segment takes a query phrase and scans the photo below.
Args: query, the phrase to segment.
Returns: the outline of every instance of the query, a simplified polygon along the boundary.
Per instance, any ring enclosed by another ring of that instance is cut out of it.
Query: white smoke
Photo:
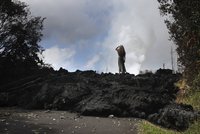
[[[75,55],[76,51],[68,48],[60,48],[57,46],[53,46],[53,47],[46,49],[43,53],[44,58],[44,62],[50,64],[53,68],[57,70],[61,67],[66,68],[70,70],[74,69],[73,68],[73,58],[71,58]]]
[[[101,56],[97,55],[95,56],[90,59],[89,60],[84,67],[84,69],[88,70],[93,69],[95,69],[95,65],[98,61],[99,63],[100,57]]]
[[[131,73],[138,74],[139,70],[152,69],[157,69],[161,67],[164,62],[167,68],[170,64],[170,47],[168,39],[169,35],[168,34],[163,20],[159,13],[158,4],[157,0],[103,0],[99,1],[89,0],[61,0],[57,1],[53,0],[20,0],[29,3],[33,15],[48,17],[45,21],[44,37],[47,42],[45,45],[47,50],[45,54],[46,61],[58,68],[61,66],[71,70],[82,69],[93,69],[102,72],[110,72],[114,73],[118,72],[118,65],[117,61],[118,57],[117,53],[114,49],[119,45],[124,45],[126,52],[126,66],[127,72]],[[57,59],[53,58],[51,53],[57,50],[47,43],[55,42],[59,46],[59,50],[56,54],[58,58]],[[66,50],[70,50],[73,45],[73,51],[77,51],[72,56],[64,55],[64,53],[71,53],[67,51],[65,52],[61,51],[61,48],[66,48]],[[81,50],[81,46],[86,49]],[[49,49],[53,49],[53,51],[49,51]]]
[[[126,52],[126,61],[125,65],[126,65],[127,72],[137,74],[139,73],[141,66],[146,57],[146,51],[147,53],[149,47],[151,47],[155,44],[157,39],[156,36],[156,28],[158,31],[160,30],[155,27],[158,25],[155,25],[157,20],[160,19],[160,23],[164,23],[163,22],[160,18],[159,14],[159,10],[157,8],[157,3],[155,2],[144,0],[136,0],[132,1],[128,0],[115,1],[113,0],[113,4],[115,5],[116,11],[113,19],[112,20],[111,28],[107,37],[103,44],[104,49],[105,47],[106,54],[104,59],[109,72],[116,72],[118,71],[117,60],[118,55],[115,49],[120,44],[124,45]],[[137,3],[137,5],[133,4]]]

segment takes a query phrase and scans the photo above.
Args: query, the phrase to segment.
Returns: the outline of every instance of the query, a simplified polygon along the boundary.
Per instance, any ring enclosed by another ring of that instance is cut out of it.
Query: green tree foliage
[[[40,67],[40,65],[43,65],[43,61],[39,58],[38,54],[41,54],[43,50],[41,46],[37,45],[40,41],[42,36],[43,24],[44,18],[31,16],[28,6],[24,3],[17,0],[0,0],[0,75],[7,75],[12,76],[10,75],[16,76],[19,74],[27,74],[32,73],[31,71]]]
[[[179,62],[182,66],[184,70],[184,73],[186,77],[189,82],[193,80],[199,72],[200,70],[200,0],[157,0],[160,4],[160,9],[161,15],[166,16],[168,19],[164,22],[166,23],[169,30],[170,35],[170,39],[177,45],[178,60]]]

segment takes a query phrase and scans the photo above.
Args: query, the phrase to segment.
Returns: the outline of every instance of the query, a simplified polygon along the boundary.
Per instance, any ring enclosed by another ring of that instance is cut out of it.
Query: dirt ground
[[[136,134],[137,132],[137,122],[140,120],[133,118],[118,118],[110,116],[110,117],[105,118],[99,117],[95,117],[81,116],[75,113],[72,113],[64,111],[37,110],[25,110],[14,108],[0,108],[0,134]]]

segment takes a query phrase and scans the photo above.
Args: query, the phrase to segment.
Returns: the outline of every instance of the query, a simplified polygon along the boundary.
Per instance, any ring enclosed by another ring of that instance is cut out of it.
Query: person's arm
[[[119,49],[119,45],[115,50],[117,51]]]

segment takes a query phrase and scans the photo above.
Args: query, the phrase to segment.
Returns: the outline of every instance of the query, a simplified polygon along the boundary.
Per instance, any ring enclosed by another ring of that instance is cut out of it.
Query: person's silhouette
[[[118,52],[118,57],[119,55],[118,59],[119,73],[126,73],[125,63],[126,53],[124,48],[123,45],[118,46],[115,50]]]

